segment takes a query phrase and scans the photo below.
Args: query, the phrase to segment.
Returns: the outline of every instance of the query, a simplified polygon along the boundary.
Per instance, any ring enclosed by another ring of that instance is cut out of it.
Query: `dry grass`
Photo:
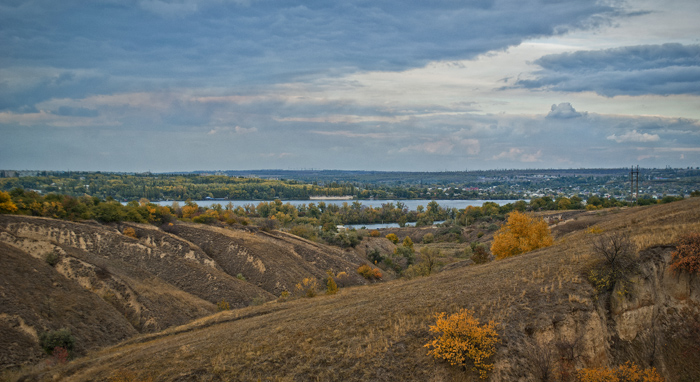
[[[383,381],[394,380],[436,381],[443,380],[477,380],[476,373],[468,373],[428,357],[423,346],[429,339],[428,326],[434,322],[433,315],[437,312],[453,313],[464,307],[475,311],[475,316],[483,321],[493,320],[501,323],[499,332],[504,341],[499,353],[502,358],[529,331],[550,327],[562,316],[593,309],[593,289],[582,277],[583,270],[593,261],[588,246],[590,235],[581,230],[562,234],[552,247],[508,259],[483,265],[456,269],[409,281],[399,280],[374,285],[341,289],[337,295],[266,304],[218,314],[162,333],[139,337],[124,344],[97,352],[56,370],[62,376],[75,381],[105,380],[118,370],[131,370],[140,377],[155,376],[158,381],[191,380],[292,381],[363,380]],[[674,238],[688,230],[700,230],[700,198],[661,206],[605,211],[595,215],[596,223],[605,231],[629,230],[640,248],[673,242]],[[52,379],[52,375],[39,375],[40,379]]]

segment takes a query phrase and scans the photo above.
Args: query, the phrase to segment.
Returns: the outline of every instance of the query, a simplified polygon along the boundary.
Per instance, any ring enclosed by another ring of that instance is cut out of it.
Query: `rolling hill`
[[[669,381],[694,381],[700,379],[700,354],[696,348],[700,335],[700,280],[699,275],[676,274],[668,268],[673,245],[681,234],[700,231],[700,197],[664,205],[601,211],[572,217],[556,225],[554,246],[488,264],[454,268],[426,277],[344,288],[336,295],[269,303],[206,315],[188,311],[195,320],[180,325],[159,315],[162,329],[102,339],[104,347],[129,336],[127,340],[99,350],[90,345],[87,355],[62,366],[27,372],[24,380],[106,380],[120,372],[133,373],[137,380],[152,377],[159,381],[250,381],[366,380],[457,381],[478,380],[478,374],[429,357],[424,346],[432,337],[428,330],[438,312],[452,313],[466,307],[481,321],[497,321],[500,340],[490,381],[535,381],[543,359],[536,354],[550,354],[551,368],[559,373],[586,367],[617,365],[629,360],[645,367],[653,366]],[[134,266],[191,298],[182,302],[184,309],[197,307],[214,313],[216,299],[263,293],[275,294],[279,285],[308,271],[316,276],[331,264],[339,269],[363,261],[356,254],[325,247],[280,233],[248,233],[223,231],[216,228],[185,225],[174,235],[148,227],[142,227],[138,239],[115,240],[118,230],[97,233],[93,225],[1,216],[3,258],[27,257],[46,238],[75,259],[89,263],[89,255],[125,265],[118,270],[99,264],[121,280],[128,280],[129,258],[134,256]],[[637,250],[637,269],[625,294],[619,287],[609,294],[598,293],[588,280],[588,272],[598,260],[591,243],[599,233],[628,233]],[[4,330],[20,333],[23,326],[47,327],[50,321],[30,321],[28,313],[3,313]],[[64,282],[75,280],[59,272],[66,257],[52,270],[36,256],[21,269],[35,268]],[[249,291],[235,282],[231,273],[245,270]],[[61,325],[78,324],[75,316],[62,316]],[[189,253],[186,269],[165,263],[183,260]],[[29,289],[34,281],[18,276],[24,284],[16,289]],[[172,255],[162,249],[162,240],[171,240]],[[21,317],[26,324],[11,324],[9,317]],[[286,269],[294,262],[301,264],[299,272]],[[81,232],[74,237],[61,233],[62,229]],[[290,265],[277,267],[273,261],[278,258]],[[217,245],[225,237],[230,247]],[[27,345],[32,341],[25,332],[23,339]],[[136,291],[140,285],[124,282]],[[257,264],[258,259],[265,265],[263,273]],[[264,257],[265,248],[270,248],[270,257]]]

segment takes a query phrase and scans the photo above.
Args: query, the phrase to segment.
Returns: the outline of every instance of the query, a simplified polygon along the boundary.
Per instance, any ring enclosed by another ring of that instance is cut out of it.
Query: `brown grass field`
[[[63,365],[31,372],[26,380],[56,380],[87,381],[108,380],[119,372],[132,372],[136,380],[184,381],[478,381],[478,374],[429,357],[424,346],[431,338],[428,328],[437,312],[453,313],[462,308],[471,309],[482,322],[493,320],[499,323],[500,339],[493,380],[530,380],[522,353],[528,340],[539,335],[544,338],[562,322],[571,322],[572,328],[583,322],[576,317],[589,316],[599,311],[594,290],[587,280],[586,271],[594,260],[590,247],[591,234],[586,232],[586,227],[595,226],[606,232],[628,231],[639,250],[657,246],[672,245],[681,234],[700,230],[700,198],[656,206],[605,210],[582,214],[553,228],[556,240],[553,246],[508,259],[481,265],[458,268],[411,280],[399,280],[341,289],[337,295],[276,302],[218,313],[159,333],[139,335],[118,345],[94,352]],[[605,347],[579,327],[588,348]],[[589,359],[587,364],[606,362],[601,359]]]

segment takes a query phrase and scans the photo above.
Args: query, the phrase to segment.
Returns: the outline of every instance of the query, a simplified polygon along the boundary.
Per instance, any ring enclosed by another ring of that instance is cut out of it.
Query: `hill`
[[[416,381],[478,380],[477,374],[428,357],[424,345],[432,338],[428,330],[438,312],[453,313],[462,308],[471,309],[482,322],[495,320],[501,340],[490,379],[496,381],[534,380],[543,358],[560,373],[584,367],[616,365],[629,360],[645,367],[654,366],[669,382],[700,379],[700,353],[696,349],[700,334],[700,277],[674,274],[668,267],[673,245],[683,233],[700,230],[700,198],[663,205],[602,211],[571,218],[558,227],[554,246],[511,258],[482,265],[455,268],[427,277],[340,289],[338,295],[269,303],[219,313],[155,333],[138,335],[117,345],[97,351],[66,365],[32,373],[27,380],[68,379],[78,381],[105,380],[124,370],[139,378],[154,377],[160,381],[206,380],[210,381],[247,380],[305,381],[309,380]],[[619,288],[607,295],[598,293],[586,278],[597,257],[590,244],[598,233],[628,233],[636,247],[638,270],[624,294]],[[549,354],[549,358],[534,355]]]
[[[234,230],[182,223],[167,226],[167,232],[145,224],[104,225],[92,222],[80,223],[43,218],[0,214],[0,258],[3,263],[0,290],[0,332],[5,346],[0,349],[0,367],[5,368],[36,362],[43,355],[38,340],[41,333],[68,327],[76,338],[76,353],[80,354],[119,342],[140,333],[153,333],[215,313],[219,302],[224,301],[232,308],[240,308],[274,299],[284,290],[290,290],[305,277],[323,278],[328,270],[349,272],[348,284],[360,284],[366,282],[354,271],[364,261],[353,253],[327,247],[279,232],[267,233],[256,229]]]

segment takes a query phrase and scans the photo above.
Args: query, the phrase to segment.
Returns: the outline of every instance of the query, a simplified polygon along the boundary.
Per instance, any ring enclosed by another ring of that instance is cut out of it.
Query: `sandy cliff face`
[[[507,347],[505,356],[496,365],[493,381],[530,380],[539,373],[537,369],[549,362],[551,370],[555,373],[571,374],[574,370],[586,367],[616,366],[629,360],[643,367],[654,367],[669,381],[693,381],[700,377],[700,284],[700,277],[677,273],[669,268],[673,247],[653,247],[640,253],[639,273],[632,279],[628,294],[622,293],[620,285],[608,296],[584,298],[582,309],[553,319],[551,325],[541,326],[531,332],[518,343]]]

